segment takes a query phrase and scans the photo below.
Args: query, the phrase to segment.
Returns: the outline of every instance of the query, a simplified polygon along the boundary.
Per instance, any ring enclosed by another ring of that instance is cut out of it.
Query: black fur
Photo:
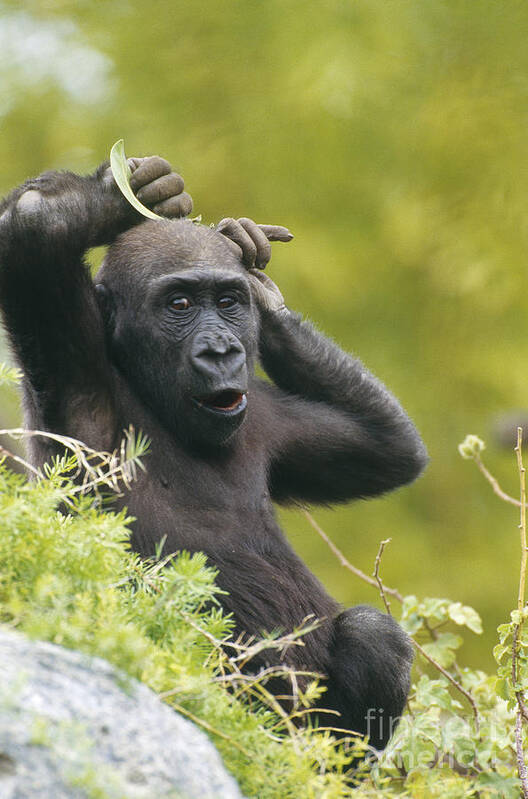
[[[427,459],[418,433],[393,396],[358,362],[291,312],[258,311],[246,271],[220,233],[185,221],[144,222],[118,194],[104,166],[87,179],[66,173],[48,173],[15,190],[0,207],[0,298],[5,324],[16,356],[24,371],[24,405],[26,426],[76,436],[97,449],[113,449],[130,423],[152,439],[146,469],[124,501],[135,521],[132,544],[144,556],[152,555],[159,540],[166,535],[165,551],[202,550],[219,571],[218,584],[229,592],[221,601],[235,616],[238,631],[290,630],[311,614],[325,621],[306,637],[306,647],[292,647],[284,657],[287,664],[328,674],[328,691],[321,704],[342,714],[325,718],[324,723],[369,733],[372,745],[383,748],[390,734],[390,718],[401,715],[408,690],[412,651],[407,637],[390,617],[366,606],[342,611],[288,545],[276,521],[272,502],[332,503],[377,495],[415,479]],[[224,414],[200,403],[228,388],[247,395],[247,408]],[[104,243],[112,244],[94,286],[82,258],[86,249]],[[54,451],[45,440],[33,440],[30,457],[39,465]],[[253,369],[258,354],[272,384],[254,378]],[[170,305],[172,299],[190,293],[193,304],[190,311]],[[235,303],[221,308],[219,298],[226,293]]]

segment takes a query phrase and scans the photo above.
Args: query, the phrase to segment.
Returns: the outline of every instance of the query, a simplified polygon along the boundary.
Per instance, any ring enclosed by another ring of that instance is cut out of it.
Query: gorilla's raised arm
[[[274,451],[270,476],[270,489],[273,498],[281,502],[298,499],[310,502],[330,503],[379,494],[409,482],[416,478],[428,461],[425,448],[414,426],[393,395],[360,362],[341,350],[330,340],[315,330],[312,325],[288,310],[276,311],[261,311],[260,353],[263,366],[280,391],[270,391],[276,412]]]
[[[376,495],[409,482],[416,478],[427,462],[426,450],[414,426],[394,396],[362,364],[287,308],[281,293],[272,280],[253,266],[265,267],[272,255],[263,230],[283,231],[275,239],[286,241],[293,237],[286,229],[258,225],[246,218],[239,220],[222,220],[219,231],[236,243],[242,252],[242,260],[249,268],[252,290],[260,311],[260,356],[263,367],[280,391],[264,388],[269,395],[268,403],[275,411],[269,434],[271,452],[270,491],[275,500],[281,502],[297,499],[313,502],[329,503]]]
[[[47,172],[15,189],[0,206],[0,304],[13,349],[25,375],[25,401],[35,409],[32,419],[45,428],[68,430],[71,434],[90,439],[95,446],[105,446],[112,403],[109,367],[105,353],[103,328],[93,284],[82,256],[89,247],[110,242],[121,232],[141,221],[143,217],[131,207],[118,190],[107,164],[103,164],[93,175],[83,177],[67,172]],[[131,184],[142,200],[168,216],[182,216],[191,210],[190,197],[182,192],[183,182],[164,159],[154,157],[129,161],[133,170]],[[97,434],[96,438],[90,435],[92,428]]]

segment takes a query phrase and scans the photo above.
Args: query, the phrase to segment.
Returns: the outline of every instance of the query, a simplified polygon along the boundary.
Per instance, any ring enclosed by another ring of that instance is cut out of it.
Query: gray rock
[[[34,642],[17,633],[0,630],[0,799],[133,799],[243,799],[236,782],[226,771],[214,746],[203,732],[162,703],[150,689],[134,680],[126,679],[106,662],[44,642]]]

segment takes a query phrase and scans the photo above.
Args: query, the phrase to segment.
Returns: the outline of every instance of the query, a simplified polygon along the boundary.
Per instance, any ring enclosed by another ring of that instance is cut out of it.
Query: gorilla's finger
[[[251,237],[241,225],[241,224],[232,218],[225,218],[218,223],[216,230],[239,246],[242,251],[242,262],[248,267],[254,267],[257,252],[257,247]]]
[[[143,203],[147,205],[151,205],[168,199],[173,196],[181,194],[184,187],[184,182],[181,176],[175,173],[171,173],[156,179],[140,188],[136,193],[137,198]]]
[[[139,166],[144,159],[139,157],[131,157],[127,159],[127,163],[132,173],[133,172],[139,167]]]
[[[279,241],[286,242],[291,241],[294,237],[292,233],[285,227],[281,226],[267,225],[257,225],[263,232],[269,241]]]
[[[153,206],[153,210],[154,212],[166,217],[183,217],[187,216],[191,213],[193,206],[193,202],[191,196],[184,191],[176,196],[172,196]]]
[[[224,235],[225,242],[230,248],[237,259],[242,260],[242,255],[243,255],[241,247],[226,235]]]
[[[264,269],[271,258],[271,246],[265,234],[254,221],[248,218],[239,218],[238,222],[250,236],[255,244],[257,251],[254,266],[259,269]]]
[[[254,269],[249,269],[248,273],[250,277],[250,286],[256,303],[261,308],[272,311],[277,311],[285,309],[284,299],[279,289],[270,277],[260,270]]]
[[[264,287],[271,290],[278,289],[276,285],[272,279],[265,273],[255,268],[253,268],[248,270],[248,273],[258,280]]]
[[[158,156],[153,156],[142,159],[136,159],[141,162],[132,173],[130,180],[130,184],[133,190],[136,191],[143,186],[162,176],[171,173],[171,166],[168,161]]]

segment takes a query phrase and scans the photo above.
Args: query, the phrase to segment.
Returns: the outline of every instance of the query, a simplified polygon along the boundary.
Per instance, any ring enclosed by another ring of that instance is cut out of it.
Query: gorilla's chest
[[[259,539],[266,535],[266,530],[274,529],[273,514],[267,483],[267,462],[264,448],[256,445],[252,447],[243,446],[215,453],[191,453],[169,442],[154,439],[151,443],[151,454],[144,458],[145,469],[124,501],[131,515],[135,517],[133,546],[143,555],[152,554],[158,541],[166,537],[165,551],[184,549],[209,551],[212,547],[229,547],[235,539],[238,545]]]

